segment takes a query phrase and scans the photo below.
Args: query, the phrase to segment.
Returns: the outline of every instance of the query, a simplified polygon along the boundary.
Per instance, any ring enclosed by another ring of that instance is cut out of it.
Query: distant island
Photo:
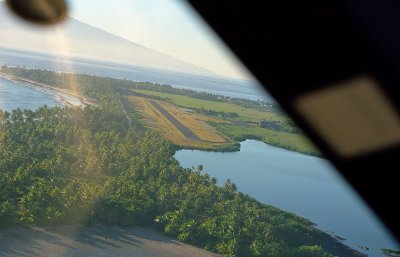
[[[202,173],[202,165],[192,169],[182,168],[173,156],[176,150],[181,147],[217,150],[236,150],[238,140],[252,136],[272,144],[310,154],[318,154],[304,139],[303,135],[276,105],[255,101],[231,98],[161,85],[85,75],[60,73],[42,70],[2,66],[1,72],[9,75],[74,93],[94,102],[83,107],[42,107],[35,111],[16,109],[9,113],[0,110],[0,227],[63,225],[67,224],[139,226],[151,226],[179,240],[225,256],[324,257],[342,256],[347,257],[364,256],[318,228],[310,221],[301,217],[261,203],[249,196],[238,192],[235,184],[228,180],[222,187],[216,186],[216,179]]]

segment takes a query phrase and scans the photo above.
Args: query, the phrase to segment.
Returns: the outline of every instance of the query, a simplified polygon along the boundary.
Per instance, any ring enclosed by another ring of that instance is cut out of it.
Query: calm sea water
[[[62,106],[64,104],[55,95],[41,91],[33,89],[10,80],[0,77],[0,110],[10,111],[17,108],[24,109],[30,109],[34,110],[45,104],[50,107],[58,106]]]
[[[357,250],[364,252],[373,257],[384,256],[380,251],[381,247],[396,248],[396,243],[377,219],[363,202],[328,162],[322,159],[270,146],[261,142],[252,140],[247,140],[241,143],[241,151],[229,153],[210,152],[195,150],[181,150],[176,152],[175,157],[183,166],[188,168],[202,164],[205,172],[217,178],[218,184],[222,185],[228,178],[235,182],[239,191],[246,193],[263,202],[297,214],[308,219],[317,224],[323,230],[347,239],[344,243]],[[369,251],[361,250],[359,246],[367,246],[371,248]]]

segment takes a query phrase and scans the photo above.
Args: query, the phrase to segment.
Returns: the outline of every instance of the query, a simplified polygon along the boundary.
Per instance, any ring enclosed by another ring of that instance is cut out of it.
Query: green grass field
[[[268,144],[290,150],[312,155],[319,155],[319,152],[307,138],[300,134],[294,134],[276,131],[269,130],[257,127],[246,127],[226,124],[222,125],[216,126],[218,130],[223,134],[238,141],[241,141],[247,139],[255,139],[260,140]]]
[[[219,102],[194,98],[186,96],[163,93],[147,90],[133,90],[136,92],[142,94],[151,96],[155,96],[167,99],[178,106],[186,108],[194,109],[198,109],[213,110],[219,112],[223,112],[227,113],[232,112],[236,113],[247,121],[257,122],[261,120],[268,120],[281,121],[283,122],[287,120],[287,117],[270,112],[265,112],[252,108],[248,108],[240,106],[240,105],[223,102]]]

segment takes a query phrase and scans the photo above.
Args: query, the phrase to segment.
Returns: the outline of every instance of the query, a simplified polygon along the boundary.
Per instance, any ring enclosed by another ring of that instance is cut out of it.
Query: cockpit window
[[[146,256],[290,256],[398,256],[398,245],[370,210],[297,126],[187,4],[179,0],[162,0],[80,1],[69,1],[70,13],[64,22],[50,27],[36,26],[20,20],[9,11],[3,0],[0,4],[0,256],[81,255],[85,256],[142,254]]]

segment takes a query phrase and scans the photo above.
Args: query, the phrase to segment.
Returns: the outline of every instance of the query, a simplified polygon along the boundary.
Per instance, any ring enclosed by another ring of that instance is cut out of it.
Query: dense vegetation
[[[392,257],[400,257],[400,250],[395,250],[383,248],[382,250],[385,255]]]
[[[330,236],[316,229],[310,221],[297,216],[263,204],[248,196],[238,192],[234,183],[226,181],[223,187],[217,187],[215,179],[200,173],[202,167],[184,170],[173,157],[175,149],[173,145],[146,129],[134,118],[130,127],[121,109],[119,92],[102,80],[97,83],[88,83],[81,76],[77,82],[82,92],[98,101],[99,107],[49,108],[43,107],[35,111],[17,109],[9,113],[0,111],[0,226],[67,224],[76,223],[118,225],[153,225],[179,240],[228,256],[320,257],[345,256],[358,256]],[[68,82],[57,81],[59,87],[67,87]]]
[[[296,133],[297,134],[301,133],[300,129],[290,123],[294,123],[289,121],[282,122],[274,121],[263,120],[259,122],[259,127],[267,129],[269,129],[277,131],[292,133]]]
[[[308,221],[296,216],[259,203],[249,197],[237,192],[234,184],[228,181],[223,188],[217,188],[215,179],[200,174],[199,170],[182,169],[173,157],[174,150],[171,145],[148,131],[129,130],[123,116],[93,108],[50,108],[43,107],[35,112],[16,110],[9,114],[1,112],[0,187],[0,222],[2,226],[14,224],[26,224],[39,225],[83,222],[89,224],[99,223],[111,225],[148,225],[156,223],[168,234],[184,241],[230,256],[309,256],[314,252],[314,256],[323,256],[323,249],[314,244],[322,244],[321,235]],[[301,251],[309,255],[299,255]]]

